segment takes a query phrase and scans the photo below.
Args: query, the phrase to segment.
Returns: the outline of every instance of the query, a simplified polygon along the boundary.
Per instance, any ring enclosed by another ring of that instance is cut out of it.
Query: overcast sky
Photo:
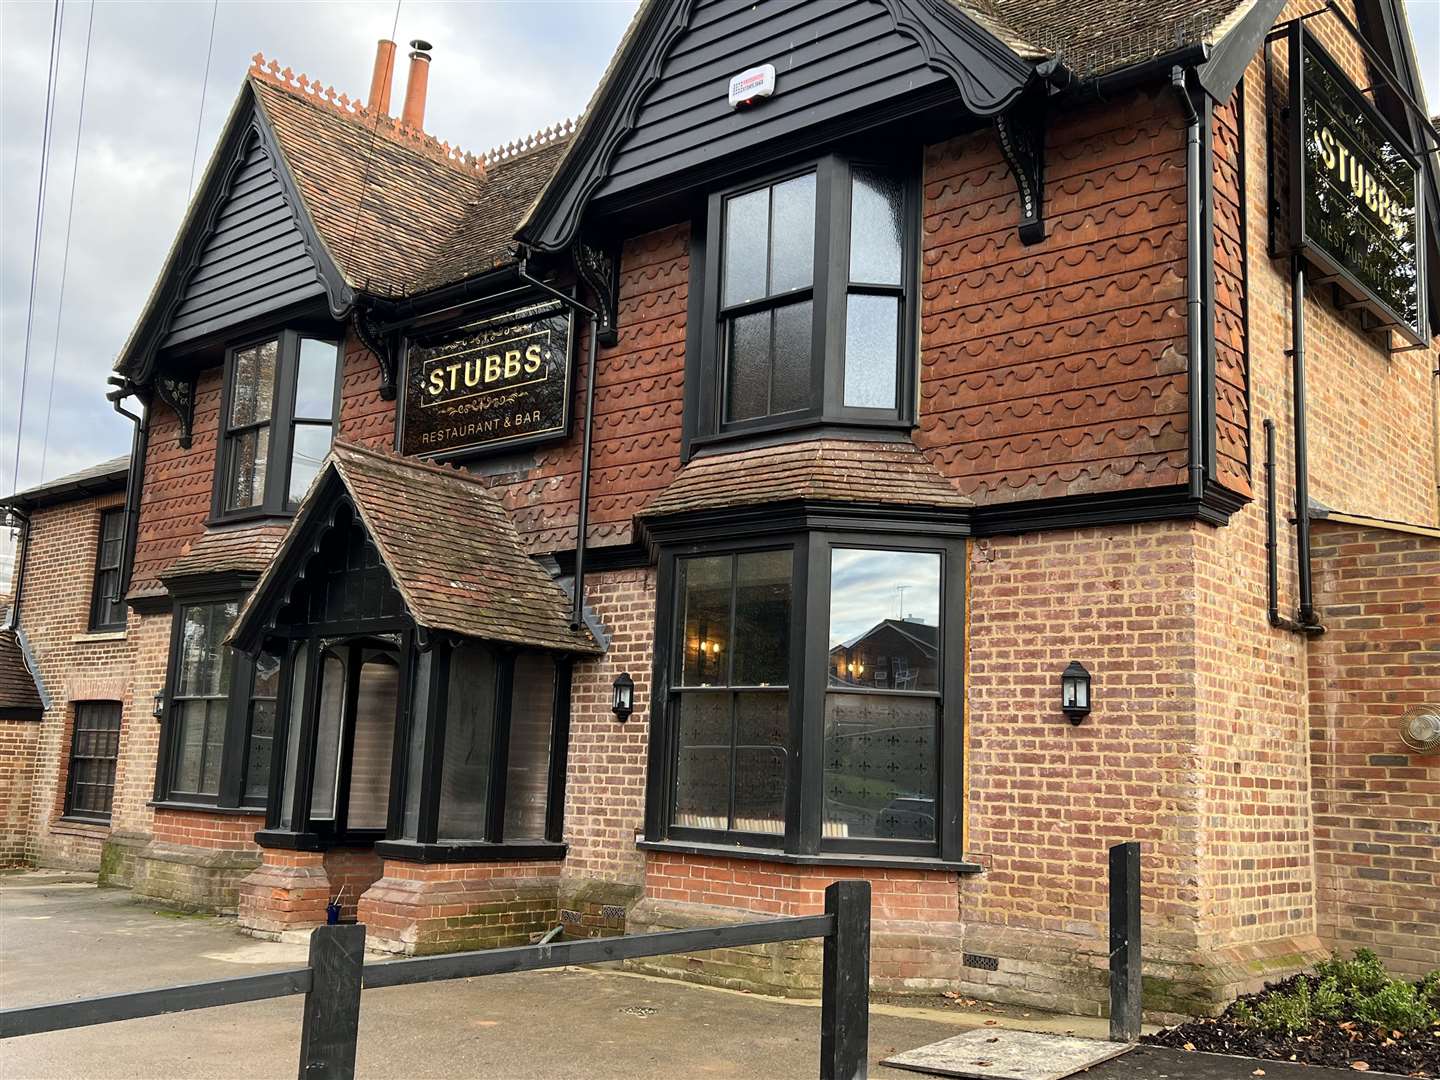
[[[21,488],[129,450],[130,427],[104,401],[105,378],[154,280],[185,208],[199,120],[199,175],[255,51],[356,96],[367,94],[376,38],[391,35],[397,8],[394,0],[311,2],[104,2],[95,3],[62,320],[56,333],[67,207],[70,196],[89,2],[65,3],[58,93],[31,340],[20,470]],[[635,7],[635,0],[528,0],[452,3],[401,0],[396,40],[424,37],[434,45],[426,128],[475,153],[578,113],[587,101]],[[0,1],[0,196],[0,492],[11,491],[52,13],[46,0]],[[1440,0],[1410,0],[1409,8],[1432,111],[1440,109]],[[212,12],[217,14],[208,82],[204,75]],[[54,361],[53,405],[45,438],[51,357]],[[393,98],[403,96],[403,52]]]

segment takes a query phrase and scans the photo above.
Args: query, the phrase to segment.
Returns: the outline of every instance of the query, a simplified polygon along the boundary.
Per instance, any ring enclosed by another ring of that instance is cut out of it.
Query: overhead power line
[[[62,264],[52,352],[49,368],[49,381],[44,425],[42,431],[42,446],[39,479],[44,480],[48,454],[48,440],[52,411],[56,369],[58,361],[68,269],[68,259],[83,128],[88,80],[88,65],[92,35],[95,0],[91,0],[87,24],[82,69],[82,79],[72,165],[72,175],[64,231]]]
[[[214,35],[218,13],[218,0],[213,0],[206,59],[202,83],[202,90],[199,107],[189,180],[187,184],[187,200],[192,192],[204,115],[213,50]]]
[[[29,359],[32,332],[48,170],[48,164],[58,68],[59,44],[63,29],[63,6],[60,0],[53,1],[51,42],[37,194],[30,280],[18,407],[15,453],[12,478],[12,491],[18,489]]]

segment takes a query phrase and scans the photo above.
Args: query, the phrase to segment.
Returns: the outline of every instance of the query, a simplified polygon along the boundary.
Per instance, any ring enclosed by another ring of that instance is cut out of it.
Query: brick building
[[[874,980],[1092,1012],[1105,1002],[1107,848],[1142,841],[1148,1003],[1158,1011],[1205,1011],[1332,948],[1368,944],[1407,973],[1440,967],[1440,479],[1435,332],[1440,323],[1435,142],[1399,4],[1207,0],[1176,16],[1166,5],[879,0],[763,5],[655,0],[643,4],[582,119],[474,158],[423,132],[428,46],[415,42],[401,115],[389,115],[394,44],[382,41],[365,104],[257,57],[151,298],[116,363],[116,391],[145,405],[128,585],[134,702],[160,695],[161,722],[124,739],[103,874],[146,895],[237,912],[252,933],[276,934],[317,924],[329,903],[368,924],[372,946],[409,953],[512,943],[560,922],[572,933],[631,931],[817,910],[827,881],[861,875],[874,884]],[[649,962],[680,977],[801,994],[814,990],[814,953],[779,947]]]

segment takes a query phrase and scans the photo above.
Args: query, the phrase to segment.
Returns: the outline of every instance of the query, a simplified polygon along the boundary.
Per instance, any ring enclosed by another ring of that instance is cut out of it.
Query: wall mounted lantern
[[[1079,725],[1091,709],[1091,678],[1087,669],[1077,661],[1072,661],[1062,673],[1062,710],[1073,725]]]
[[[620,722],[625,722],[633,712],[634,706],[634,682],[627,671],[619,675],[614,681],[612,711]]]
[[[164,710],[164,690],[156,690],[153,701],[153,709],[152,714],[155,720],[160,720],[163,718]]]

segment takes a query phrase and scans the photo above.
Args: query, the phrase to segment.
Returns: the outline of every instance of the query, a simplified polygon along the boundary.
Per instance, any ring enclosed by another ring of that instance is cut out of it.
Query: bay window
[[[699,325],[697,389],[686,412],[690,444],[738,434],[819,423],[859,426],[908,426],[914,417],[913,361],[918,288],[919,169],[830,154],[818,161],[710,195],[706,220],[695,224],[695,321]]]
[[[658,647],[645,844],[724,847],[803,862],[875,857],[958,863],[961,857],[963,542],[948,536],[924,537],[813,531],[760,540],[662,550]]]
[[[213,512],[216,518],[282,513],[294,510],[329,451],[338,395],[339,343],[287,330],[278,335],[230,349],[227,359]]]

